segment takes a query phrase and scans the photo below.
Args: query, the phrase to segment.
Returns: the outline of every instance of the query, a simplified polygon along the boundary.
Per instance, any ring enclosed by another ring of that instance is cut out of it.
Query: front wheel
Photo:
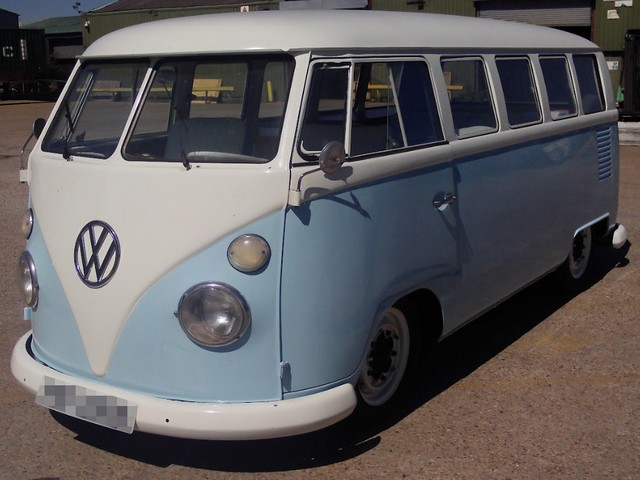
[[[368,407],[379,407],[387,403],[394,396],[401,384],[406,374],[410,359],[415,356],[416,345],[412,345],[412,334],[409,321],[403,312],[397,308],[392,307],[386,311],[367,349],[365,361],[359,377],[358,388],[361,399]]]

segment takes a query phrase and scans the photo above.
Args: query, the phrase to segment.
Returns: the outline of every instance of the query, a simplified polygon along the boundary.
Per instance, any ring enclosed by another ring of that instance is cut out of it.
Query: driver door
[[[423,58],[397,59],[320,60],[313,63],[293,159],[289,207],[286,212],[283,260],[281,313],[283,361],[290,365],[289,376],[283,383],[286,394],[346,380],[357,374],[375,318],[399,298],[416,288],[432,288],[445,296],[457,270],[456,249],[457,218],[452,204],[455,197],[449,149],[444,139],[429,68]],[[326,173],[319,166],[319,159],[326,145],[344,144],[345,157],[340,169]]]

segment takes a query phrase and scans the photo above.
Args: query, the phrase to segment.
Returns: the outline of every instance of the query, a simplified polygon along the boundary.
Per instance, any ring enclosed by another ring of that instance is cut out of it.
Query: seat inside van
[[[243,150],[245,134],[245,125],[241,119],[233,118],[189,118],[175,123],[170,129],[165,150],[165,159],[176,160],[184,160],[190,153],[199,152],[220,152],[241,154]]]

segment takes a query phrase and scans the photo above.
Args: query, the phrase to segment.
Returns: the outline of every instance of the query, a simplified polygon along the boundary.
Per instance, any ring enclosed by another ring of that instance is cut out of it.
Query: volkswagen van
[[[564,32],[527,25],[461,17],[364,11],[284,11],[209,15],[147,23],[111,33],[92,44],[81,57],[49,120],[39,124],[37,141],[21,177],[29,186],[29,205],[22,224],[27,245],[19,260],[20,283],[31,328],[14,348],[10,367],[16,379],[42,406],[114,429],[202,439],[257,439],[293,435],[320,429],[349,416],[359,403],[370,410],[383,409],[398,397],[405,374],[427,340],[443,338],[551,271],[566,283],[579,284],[587,275],[592,244],[601,239],[620,247],[626,240],[625,229],[617,224],[618,154],[617,114],[604,55],[591,42]]]

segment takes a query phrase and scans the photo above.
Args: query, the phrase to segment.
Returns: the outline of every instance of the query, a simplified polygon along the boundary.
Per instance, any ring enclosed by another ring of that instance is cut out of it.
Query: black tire
[[[593,237],[591,228],[587,227],[576,234],[573,240],[569,254],[566,260],[555,272],[555,280],[559,288],[565,291],[576,291],[584,288],[590,268],[590,263],[593,246]]]
[[[409,308],[395,306],[390,308],[385,312],[374,333],[368,345],[363,366],[358,380],[357,391],[359,399],[358,412],[366,416],[380,414],[396,401],[413,375],[419,355],[421,343],[421,334],[419,326]]]

